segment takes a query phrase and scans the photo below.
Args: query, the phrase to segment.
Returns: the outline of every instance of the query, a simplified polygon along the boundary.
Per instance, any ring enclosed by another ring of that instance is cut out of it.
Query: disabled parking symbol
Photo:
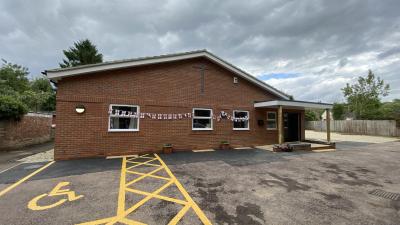
[[[49,193],[45,193],[35,197],[28,203],[28,208],[35,211],[41,210],[45,210],[56,207],[68,201],[73,202],[85,196],[82,195],[76,195],[76,193],[75,192],[70,190],[71,189],[61,189],[64,187],[69,185],[71,183],[67,182],[59,182]],[[65,197],[52,204],[44,205],[42,205],[38,204],[39,200],[43,199],[44,198],[50,198],[55,197],[58,196],[63,196]]]

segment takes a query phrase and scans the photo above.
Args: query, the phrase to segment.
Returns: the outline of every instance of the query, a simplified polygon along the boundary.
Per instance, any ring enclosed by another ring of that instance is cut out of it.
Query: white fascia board
[[[332,109],[333,107],[333,105],[329,104],[313,102],[309,102],[289,101],[285,101],[276,100],[272,101],[260,102],[254,104],[254,108],[269,107],[283,106],[294,107],[311,108],[320,109]]]
[[[230,65],[218,58],[213,55],[207,53],[206,56],[208,58],[218,64],[237,74],[243,78],[259,86],[264,89],[265,89],[282,98],[287,100],[290,98],[289,97],[276,90],[272,87],[271,87],[264,82],[255,78],[252,76],[242,71],[237,68]]]

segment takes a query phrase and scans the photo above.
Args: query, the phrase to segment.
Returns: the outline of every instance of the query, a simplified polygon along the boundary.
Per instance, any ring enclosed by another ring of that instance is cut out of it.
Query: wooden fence
[[[331,132],[337,132],[353,134],[371,135],[388,136],[400,136],[400,128],[398,123],[397,125],[395,120],[331,120]],[[326,121],[306,121],[305,125],[306,129],[318,131],[326,131]]]

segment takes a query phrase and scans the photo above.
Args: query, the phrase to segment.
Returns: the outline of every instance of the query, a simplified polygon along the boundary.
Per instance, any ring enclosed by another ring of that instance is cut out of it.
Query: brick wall
[[[46,115],[30,114],[26,114],[22,119],[18,121],[10,120],[4,120],[0,121],[0,149],[3,150],[13,149],[30,145],[34,144],[43,143],[52,140],[51,130],[51,126],[52,120],[51,116]]]
[[[254,101],[278,99],[264,90],[240,78],[238,84],[233,83],[234,74],[219,66],[205,59],[201,58],[170,63],[166,63],[127,69],[109,71],[61,79],[58,84],[57,99],[57,125],[55,147],[55,159],[62,159],[103,156],[144,152],[153,152],[161,150],[163,144],[172,143],[175,149],[187,150],[193,149],[216,148],[222,140],[230,141],[231,145],[235,147],[277,143],[277,131],[268,131],[265,126],[256,125],[258,119],[266,120],[266,109],[254,109]],[[232,114],[233,110],[246,110],[250,112],[250,131],[236,131],[232,129],[233,122],[226,120],[218,122],[214,119],[214,126],[212,131],[191,131],[192,119],[172,120],[162,120],[140,119],[139,132],[108,132],[108,109],[110,104],[127,104],[140,105],[140,112],[163,113],[189,113],[194,108],[211,108],[216,115],[222,110]],[[199,70],[194,67],[203,64],[208,68],[205,74],[205,94],[200,94],[201,79]],[[76,114],[75,107],[79,104],[83,104],[87,110],[82,114]]]

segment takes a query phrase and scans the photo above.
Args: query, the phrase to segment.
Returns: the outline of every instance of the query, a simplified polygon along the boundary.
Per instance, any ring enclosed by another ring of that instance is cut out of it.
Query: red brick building
[[[184,53],[109,62],[61,69],[47,70],[46,74],[57,86],[57,113],[55,144],[55,159],[66,159],[86,157],[101,157],[125,154],[135,154],[145,152],[159,152],[165,144],[172,144],[175,150],[184,150],[218,148],[222,141],[228,141],[232,147],[256,146],[287,141],[304,140],[304,107],[331,108],[328,104],[293,101],[285,94],[208,52],[202,50]]]

